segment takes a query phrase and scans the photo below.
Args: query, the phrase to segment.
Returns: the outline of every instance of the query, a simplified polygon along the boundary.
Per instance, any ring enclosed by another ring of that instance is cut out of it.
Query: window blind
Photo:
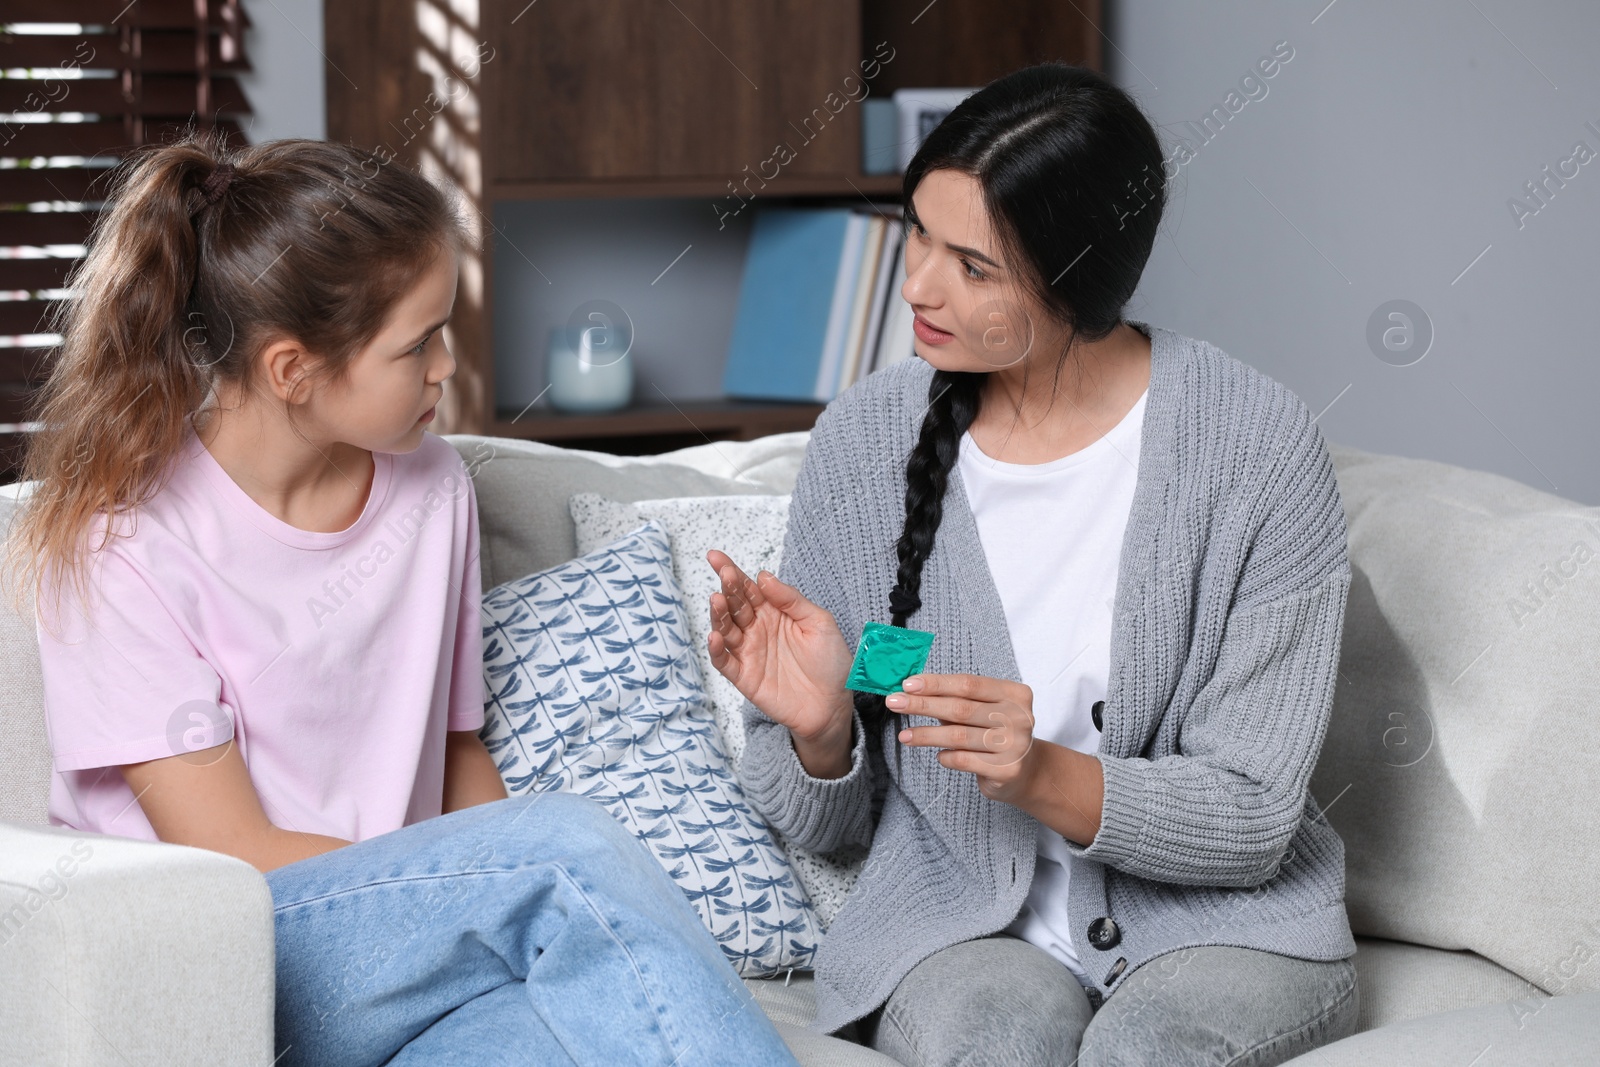
[[[58,336],[47,331],[54,306],[74,297],[64,284],[105,201],[108,169],[138,146],[169,141],[188,127],[220,130],[232,145],[246,141],[239,123],[251,110],[235,76],[250,69],[243,49],[248,18],[237,0],[0,0],[0,483],[13,481],[32,413],[32,395],[47,375]]]

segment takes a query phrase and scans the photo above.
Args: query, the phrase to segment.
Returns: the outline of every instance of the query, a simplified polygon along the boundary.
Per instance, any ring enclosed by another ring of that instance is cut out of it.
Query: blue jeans
[[[677,885],[638,839],[592,798],[553,792],[525,795],[463,809],[272,870],[266,876],[274,904],[277,972],[276,1033],[279,1067],[337,1065],[650,1065],[656,1067],[768,1064],[799,1066]]]
[[[1359,998],[1353,960],[1310,961],[1264,951],[1231,946],[1199,946],[1157,956],[1127,976],[1115,992],[1097,1006],[1075,976],[1052,955],[1022,939],[1001,933],[952,945],[924,959],[903,978],[885,1003],[856,1024],[858,1040],[911,1067],[1272,1067],[1356,1032]]]

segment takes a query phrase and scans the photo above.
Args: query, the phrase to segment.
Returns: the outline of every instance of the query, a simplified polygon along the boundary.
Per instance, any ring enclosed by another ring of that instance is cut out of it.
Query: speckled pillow
[[[764,569],[777,574],[787,525],[788,495],[751,495],[668,498],[622,503],[594,493],[577,493],[569,499],[579,553],[585,554],[652,519],[669,532],[674,575],[686,601],[688,625],[706,690],[725,750],[736,767],[744,747],[743,695],[710,664],[709,645],[709,594],[721,588],[719,579],[706,560],[706,552],[713,547],[723,551],[751,576]],[[815,906],[816,917],[825,928],[842,905],[859,872],[866,850],[852,846],[830,853],[816,853],[798,847],[773,830]]]

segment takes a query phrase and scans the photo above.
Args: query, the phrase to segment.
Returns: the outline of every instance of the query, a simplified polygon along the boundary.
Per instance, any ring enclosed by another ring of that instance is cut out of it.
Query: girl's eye
[[[431,334],[425,338],[416,346],[409,351],[413,354],[423,354],[433,335]]]

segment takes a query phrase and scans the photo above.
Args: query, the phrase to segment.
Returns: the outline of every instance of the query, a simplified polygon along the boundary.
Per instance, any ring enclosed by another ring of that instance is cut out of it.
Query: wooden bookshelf
[[[486,431],[489,435],[536,440],[568,447],[627,454],[648,454],[722,440],[750,440],[771,434],[810,429],[823,408],[823,404],[729,399],[697,400],[647,400],[614,412],[596,413],[563,412],[537,405],[522,412],[500,409]]]
[[[455,312],[445,334],[458,363],[440,408],[437,432],[505,435],[629,454],[810,427],[822,405],[747,401],[651,401],[612,415],[572,415],[537,407],[519,416],[495,394],[493,304],[522,295],[496,291],[493,251],[506,238],[494,225],[496,204],[605,198],[721,198],[737,185],[740,195],[776,201],[899,199],[902,176],[861,174],[860,100],[835,111],[824,136],[800,137],[798,155],[760,188],[748,180],[779,143],[796,142],[797,123],[854,77],[879,99],[905,87],[978,86],[1031,63],[1057,59],[1103,69],[1101,0],[1016,0],[999,19],[987,0],[819,0],[803,5],[735,4],[714,0],[648,6],[629,0],[534,5],[522,0],[484,0],[464,7],[445,0],[418,0],[399,17],[388,0],[343,0],[323,5],[329,138],[392,150],[396,158],[454,186],[482,241],[474,262],[464,264]],[[895,54],[870,81],[862,72],[883,44]],[[443,84],[451,85],[451,98],[437,106]]]
[[[493,192],[497,200],[533,200],[599,198],[661,198],[678,197],[714,200],[727,195],[726,176],[645,181],[631,180],[598,180],[586,182],[530,182],[506,181],[494,183]],[[757,198],[770,199],[786,197],[857,197],[898,198],[903,185],[901,175],[855,175],[781,176],[751,194]]]

